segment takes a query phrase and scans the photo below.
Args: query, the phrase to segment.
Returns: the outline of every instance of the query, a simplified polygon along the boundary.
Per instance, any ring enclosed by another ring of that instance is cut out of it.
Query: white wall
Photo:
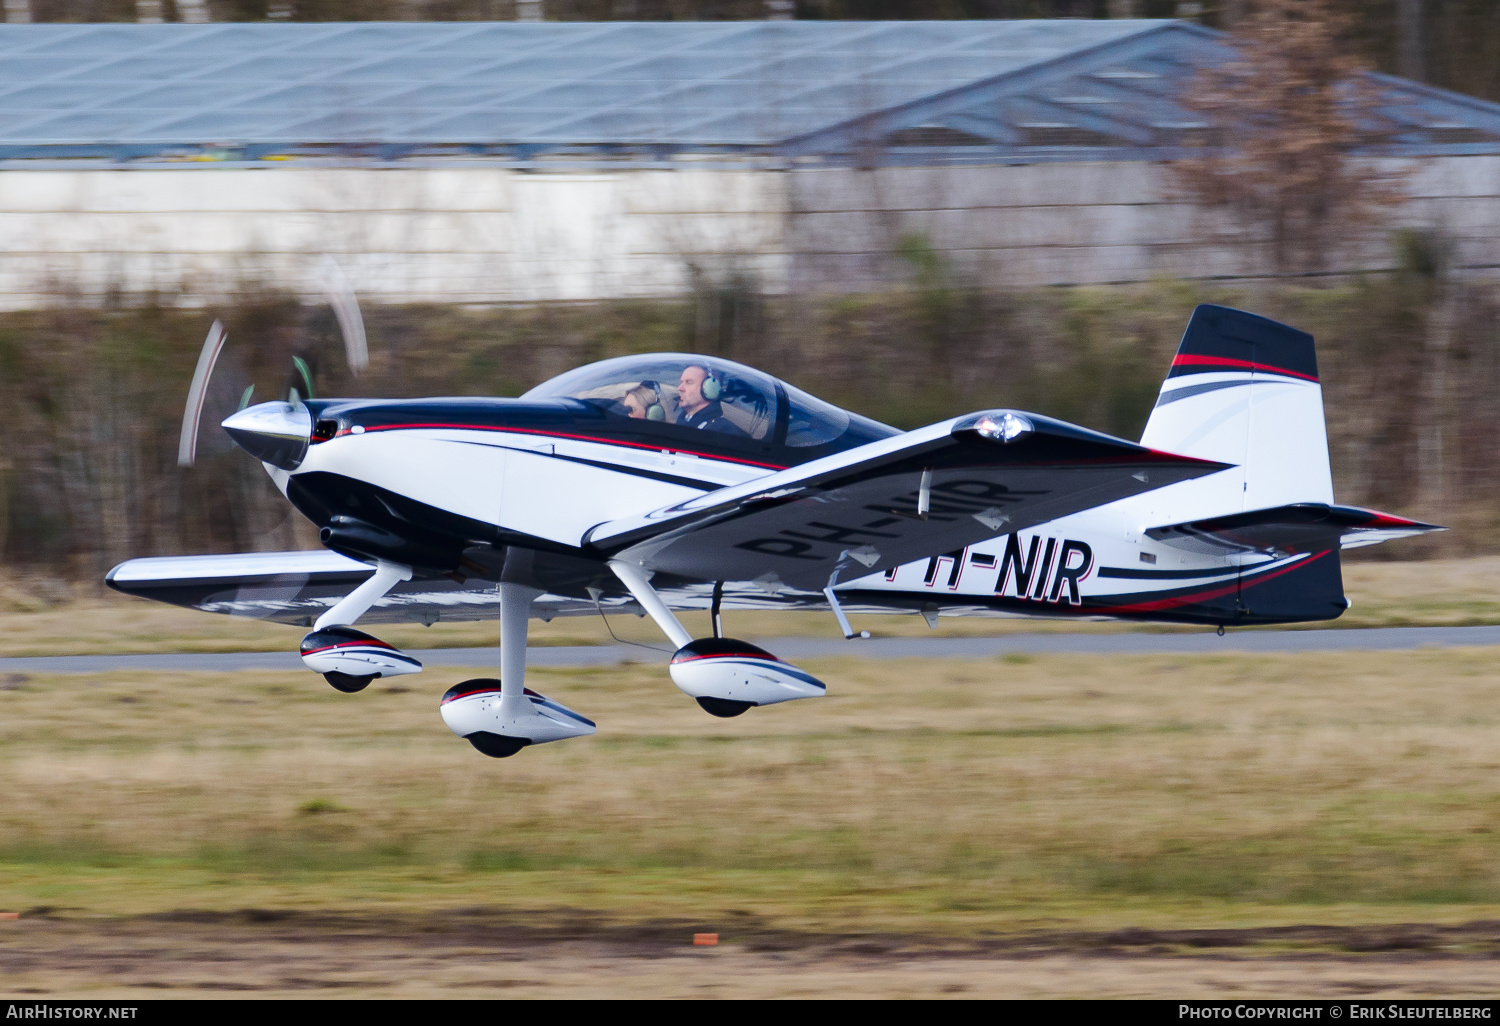
[[[581,174],[530,173],[491,168],[409,169],[222,168],[195,166],[165,170],[0,171],[0,308],[44,304],[62,293],[158,290],[192,303],[252,279],[315,292],[312,264],[323,252],[336,255],[362,296],[373,301],[507,302],[675,294],[686,290],[693,265],[715,276],[731,266],[756,274],[768,290],[868,288],[905,272],[891,255],[905,235],[918,234],[986,281],[1014,286],[1136,281],[1159,275],[1250,277],[1268,270],[1265,249],[1224,218],[1199,212],[1173,196],[1161,165],[1125,162],[859,171],[627,171]],[[1456,238],[1465,264],[1500,265],[1500,156],[1440,158],[1424,162],[1408,184],[1413,198],[1396,216],[1399,222],[1441,226]],[[1388,259],[1384,231],[1342,257],[1346,269],[1384,266]]]
[[[374,300],[496,302],[672,294],[686,289],[690,265],[738,261],[775,284],[785,279],[781,176],[740,173],[646,172],[603,174],[529,174],[493,169],[386,170],[269,168],[253,170],[193,167],[178,171],[0,171],[0,307],[25,307],[70,290],[98,296],[110,290],[182,292],[188,301],[255,279],[315,292],[314,261],[323,253],[335,254],[360,293]]]
[[[904,235],[919,235],[977,277],[993,284],[1020,286],[1141,281],[1158,274],[1200,278],[1261,276],[1272,270],[1269,248],[1224,214],[1196,209],[1175,193],[1165,165],[1136,162],[1012,166],[825,171],[794,176],[788,241],[796,256],[792,276],[805,287],[858,288],[894,273],[890,256]],[[1500,156],[1431,158],[1416,165],[1405,186],[1410,200],[1391,212],[1389,223],[1367,230],[1364,238],[1335,256],[1334,267],[1346,271],[1378,268],[1390,265],[1389,229],[1402,224],[1440,227],[1456,241],[1462,264],[1500,266]],[[1407,166],[1392,160],[1389,170]]]

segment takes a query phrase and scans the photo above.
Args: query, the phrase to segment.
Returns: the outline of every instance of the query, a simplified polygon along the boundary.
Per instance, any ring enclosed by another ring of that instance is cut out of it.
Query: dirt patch
[[[228,912],[182,911],[137,917],[91,918],[40,908],[0,927],[0,994],[15,996],[250,995],[479,996],[490,989],[511,996],[859,996],[876,997],[957,996],[1422,996],[1495,995],[1494,960],[1500,956],[1500,921],[1355,927],[1307,925],[1248,929],[1079,931],[1053,930],[961,938],[887,934],[830,934],[774,929],[747,914],[719,927],[719,947],[693,947],[691,938],[704,924],[674,919],[627,923],[572,909],[537,913],[473,908],[405,915],[253,909]]]
[[[886,958],[918,954],[958,957],[1084,953],[1125,957],[1171,951],[1232,950],[1281,954],[1306,953],[1352,954],[1417,952],[1429,957],[1500,957],[1500,919],[1456,924],[1388,924],[1369,926],[1297,925],[1251,928],[1089,931],[1041,930],[958,938],[916,934],[806,932],[774,928],[751,913],[733,913],[727,923],[713,923],[723,941],[754,951],[781,952],[817,951],[821,953]],[[266,936],[402,937],[415,942],[439,945],[488,944],[535,950],[540,947],[583,942],[620,948],[642,957],[676,954],[705,924],[694,920],[670,918],[623,923],[580,909],[561,909],[527,913],[514,910],[476,907],[403,915],[371,915],[293,910],[175,911],[118,921],[124,923],[193,924],[203,926],[261,926]],[[49,909],[34,909],[24,918],[67,918]]]

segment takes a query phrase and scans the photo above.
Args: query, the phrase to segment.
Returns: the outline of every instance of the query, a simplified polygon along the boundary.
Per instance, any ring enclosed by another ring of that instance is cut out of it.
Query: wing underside
[[[324,550],[136,559],[122,564],[109,573],[108,584],[119,592],[193,609],[308,627],[318,616],[369,577],[374,567]],[[494,582],[475,578],[464,582],[441,578],[404,581],[360,618],[362,624],[458,622],[499,619],[499,597]],[[729,611],[827,609],[827,602],[819,591],[768,590],[751,582],[727,582],[723,588],[721,608]],[[592,597],[545,593],[533,603],[532,618],[547,620],[557,617],[645,613],[628,595],[623,592]],[[713,585],[682,583],[658,589],[667,605],[678,611],[709,610],[713,595]],[[876,595],[846,606],[852,612],[881,613],[916,612],[909,601],[895,594],[886,605]]]

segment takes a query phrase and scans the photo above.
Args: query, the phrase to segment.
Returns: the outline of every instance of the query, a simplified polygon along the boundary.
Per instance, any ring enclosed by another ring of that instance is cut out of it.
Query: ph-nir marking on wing
[[[884,515],[858,526],[844,526],[813,519],[798,527],[784,528],[774,537],[753,538],[734,544],[735,548],[756,553],[819,562],[843,548],[903,537],[900,530],[890,530],[906,521],[918,519],[918,492],[912,491],[894,497],[887,502],[865,505],[863,510]],[[960,480],[933,485],[931,501],[925,519],[947,521],[1019,502],[1025,498],[1046,494],[1046,490],[1012,490],[1001,484],[976,480]],[[831,550],[820,549],[813,542],[822,542],[832,546]]]

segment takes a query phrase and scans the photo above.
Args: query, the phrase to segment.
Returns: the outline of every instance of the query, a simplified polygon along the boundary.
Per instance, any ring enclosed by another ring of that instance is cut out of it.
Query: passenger
[[[659,397],[655,389],[644,382],[627,392],[621,401],[627,416],[632,419],[662,419],[659,404]],[[654,406],[658,410],[658,416],[654,417],[649,416]]]
[[[681,426],[742,437],[748,437],[746,432],[726,418],[718,398],[720,386],[717,379],[713,378],[707,368],[698,364],[690,364],[681,371],[677,399],[679,413],[677,423]]]

